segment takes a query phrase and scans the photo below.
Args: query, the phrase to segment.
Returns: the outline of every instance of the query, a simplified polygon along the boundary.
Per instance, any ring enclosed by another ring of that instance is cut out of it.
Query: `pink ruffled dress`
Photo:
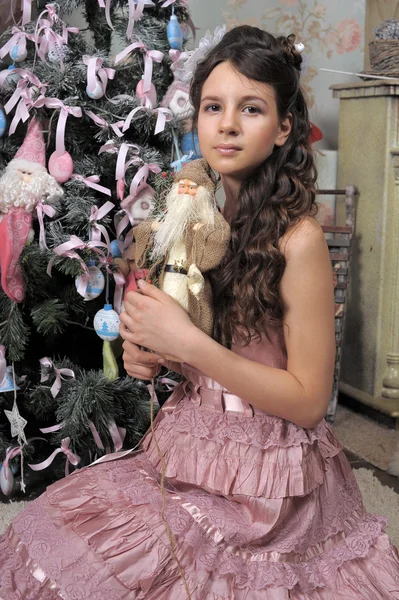
[[[254,408],[187,364],[183,366],[186,381],[178,386],[157,417],[156,438],[166,463],[165,517],[176,540],[175,553],[181,564],[192,600],[399,600],[399,557],[384,530],[386,519],[365,513],[356,481],[340,444],[325,421],[310,431]],[[162,518],[162,497],[160,491],[160,458],[151,431],[144,438],[141,451],[108,456],[96,464],[80,470],[53,485],[16,518],[0,541],[0,600],[81,600],[186,600],[188,596],[176,560],[170,555],[170,543]],[[272,344],[266,340],[235,352],[276,368],[287,368],[282,334],[276,335]]]

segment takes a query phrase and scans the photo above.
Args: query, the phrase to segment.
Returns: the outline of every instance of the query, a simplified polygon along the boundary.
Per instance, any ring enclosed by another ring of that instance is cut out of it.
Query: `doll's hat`
[[[177,172],[174,178],[174,183],[184,179],[191,180],[199,186],[205,187],[209,191],[214,194],[216,187],[215,178],[211,169],[206,160],[202,158],[184,164],[182,168]]]
[[[36,119],[32,118],[29,125],[25,138],[23,143],[17,152],[13,160],[23,161],[25,163],[35,163],[37,171],[41,171],[46,170],[46,164],[45,143],[41,125]]]

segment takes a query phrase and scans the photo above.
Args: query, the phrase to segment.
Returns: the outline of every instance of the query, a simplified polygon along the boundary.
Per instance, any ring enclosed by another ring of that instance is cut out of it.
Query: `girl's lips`
[[[238,152],[242,149],[236,146],[225,146],[221,145],[216,147],[216,150],[220,153],[224,155],[230,155]]]

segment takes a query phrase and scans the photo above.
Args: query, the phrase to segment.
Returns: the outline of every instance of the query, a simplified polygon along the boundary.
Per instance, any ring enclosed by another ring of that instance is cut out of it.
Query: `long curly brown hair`
[[[315,191],[316,173],[313,154],[309,141],[310,125],[307,106],[300,85],[301,56],[294,46],[295,37],[276,37],[255,27],[240,26],[226,33],[218,45],[198,64],[191,83],[191,100],[195,110],[193,120],[197,124],[203,85],[214,68],[222,62],[229,61],[236,70],[247,78],[272,85],[276,93],[277,111],[281,121],[291,112],[292,118],[292,127],[289,137],[283,146],[275,148],[267,160],[240,185],[237,211],[231,223],[231,240],[224,263],[211,276],[214,299],[214,338],[230,347],[232,342],[240,341],[247,344],[254,338],[259,338],[282,321],[284,311],[279,286],[286,264],[284,255],[279,248],[279,241],[289,228],[303,217],[316,214]]]

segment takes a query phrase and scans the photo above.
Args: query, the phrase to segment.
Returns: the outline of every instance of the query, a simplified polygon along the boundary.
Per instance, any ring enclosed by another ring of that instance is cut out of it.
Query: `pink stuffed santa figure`
[[[24,141],[17,153],[7,166],[0,180],[0,257],[1,285],[4,291],[13,301],[22,302],[25,295],[24,283],[19,258],[31,232],[33,213],[40,202],[50,201],[63,195],[62,189],[48,172],[45,166],[45,144],[41,127],[36,120],[32,118]]]

